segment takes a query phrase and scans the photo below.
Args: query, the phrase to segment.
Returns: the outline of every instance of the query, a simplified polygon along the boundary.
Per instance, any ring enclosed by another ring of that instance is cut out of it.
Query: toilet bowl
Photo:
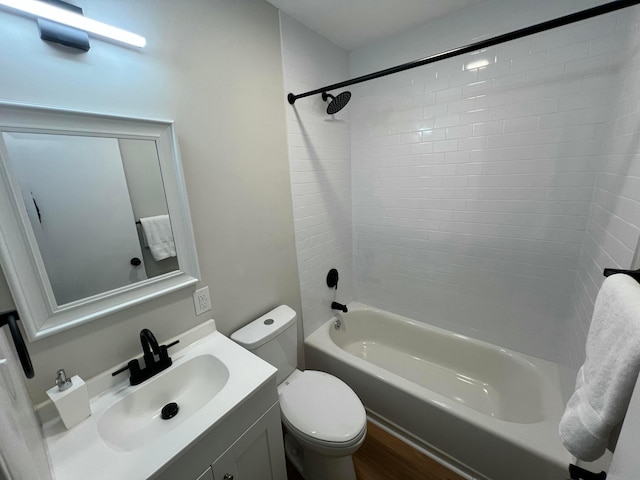
[[[230,335],[233,340],[278,368],[276,376],[282,421],[285,429],[285,451],[288,459],[306,480],[355,480],[355,472],[351,455],[363,444],[366,434],[366,413],[360,400],[349,386],[337,378],[324,372],[296,370],[297,334],[296,313],[290,307],[282,305]]]

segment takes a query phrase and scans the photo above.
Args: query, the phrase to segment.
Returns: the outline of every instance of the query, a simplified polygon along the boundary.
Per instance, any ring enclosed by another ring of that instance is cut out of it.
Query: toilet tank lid
[[[289,327],[294,324],[296,317],[296,312],[290,307],[285,305],[281,305],[236,331],[231,335],[231,339],[245,348],[251,350],[259,347],[277,336]]]

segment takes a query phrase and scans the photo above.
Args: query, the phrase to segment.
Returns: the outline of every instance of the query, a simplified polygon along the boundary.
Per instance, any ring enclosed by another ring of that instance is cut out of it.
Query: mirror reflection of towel
[[[168,215],[160,215],[158,216],[140,218],[140,220],[149,249],[154,260],[157,261],[167,258],[176,256],[176,250],[169,217]]]

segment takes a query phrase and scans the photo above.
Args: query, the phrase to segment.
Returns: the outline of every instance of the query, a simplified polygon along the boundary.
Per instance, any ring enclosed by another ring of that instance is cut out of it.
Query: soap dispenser
[[[69,429],[76,425],[91,415],[87,385],[80,377],[76,375],[71,378],[67,377],[64,369],[60,369],[57,373],[55,383],[57,384],[46,392],[49,397],[54,404],[66,428]]]

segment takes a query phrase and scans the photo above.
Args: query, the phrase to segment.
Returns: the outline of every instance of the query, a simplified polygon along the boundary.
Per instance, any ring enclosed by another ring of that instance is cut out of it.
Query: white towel
[[[586,345],[586,359],[577,376],[575,391],[569,400],[559,426],[561,440],[567,450],[581,460],[592,461],[600,457],[611,442],[615,445],[615,435],[625,415],[640,369],[640,284],[627,275],[617,274],[606,278],[597,296]]]
[[[169,217],[168,215],[160,215],[158,216],[140,218],[140,220],[149,249],[154,260],[157,261],[170,257],[176,257],[176,250]]]

